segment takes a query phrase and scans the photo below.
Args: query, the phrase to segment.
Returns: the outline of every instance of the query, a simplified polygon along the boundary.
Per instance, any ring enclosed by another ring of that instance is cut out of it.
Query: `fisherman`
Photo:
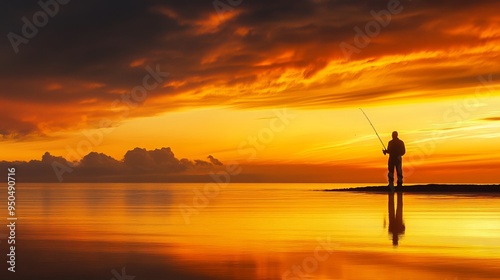
[[[383,150],[384,156],[389,152],[388,167],[388,173],[389,187],[394,188],[394,168],[396,168],[397,174],[397,187],[401,187],[403,183],[402,158],[406,151],[404,142],[398,138],[398,132],[394,131],[392,134],[392,140],[388,144],[387,149]]]

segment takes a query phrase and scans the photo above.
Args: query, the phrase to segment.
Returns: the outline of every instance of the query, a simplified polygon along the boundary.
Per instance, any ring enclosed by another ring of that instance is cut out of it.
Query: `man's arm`
[[[393,141],[389,141],[388,144],[387,149],[383,150],[384,155],[386,155],[388,152],[390,155],[391,148],[392,150],[391,143]]]
[[[401,156],[405,155],[406,151],[404,142],[402,141],[401,140],[402,151]]]

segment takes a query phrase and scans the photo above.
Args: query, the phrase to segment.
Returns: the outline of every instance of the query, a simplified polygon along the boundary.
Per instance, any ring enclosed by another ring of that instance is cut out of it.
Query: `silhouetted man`
[[[388,166],[388,173],[389,187],[394,188],[394,168],[396,168],[397,174],[397,185],[398,187],[402,186],[403,182],[402,160],[402,156],[406,153],[404,142],[398,138],[398,131],[393,131],[392,136],[393,140],[389,141],[387,149],[383,151],[384,155],[389,153]]]

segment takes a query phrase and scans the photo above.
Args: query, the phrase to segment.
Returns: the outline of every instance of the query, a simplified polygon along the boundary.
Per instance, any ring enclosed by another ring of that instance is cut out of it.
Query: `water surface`
[[[141,279],[407,279],[500,279],[500,196],[487,196],[341,193],[313,191],[328,188],[356,186],[360,184],[230,184],[222,189],[207,188],[205,184],[18,184],[17,273],[7,273],[6,257],[7,245],[4,239],[0,245],[4,263],[1,274],[13,279],[127,279],[126,275]],[[0,194],[1,201],[6,201],[5,194]]]

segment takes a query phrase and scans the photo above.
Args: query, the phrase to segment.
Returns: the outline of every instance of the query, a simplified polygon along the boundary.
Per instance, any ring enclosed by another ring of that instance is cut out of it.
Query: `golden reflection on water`
[[[192,206],[196,188],[202,189],[202,185],[192,184],[177,185],[161,184],[63,184],[57,185],[27,184],[19,196],[22,207],[19,213],[24,229],[18,237],[29,241],[33,248],[85,254],[89,252],[113,253],[141,255],[160,267],[166,263],[173,264],[183,271],[195,270],[203,275],[223,279],[279,279],[288,272],[288,279],[446,279],[479,279],[498,276],[500,271],[500,198],[496,197],[395,194],[368,194],[317,192],[310,189],[323,189],[332,186],[299,184],[291,186],[284,184],[232,184],[210,200],[208,207],[197,208],[197,214],[190,215],[188,224],[178,206]],[[53,244],[72,244],[58,247]]]

